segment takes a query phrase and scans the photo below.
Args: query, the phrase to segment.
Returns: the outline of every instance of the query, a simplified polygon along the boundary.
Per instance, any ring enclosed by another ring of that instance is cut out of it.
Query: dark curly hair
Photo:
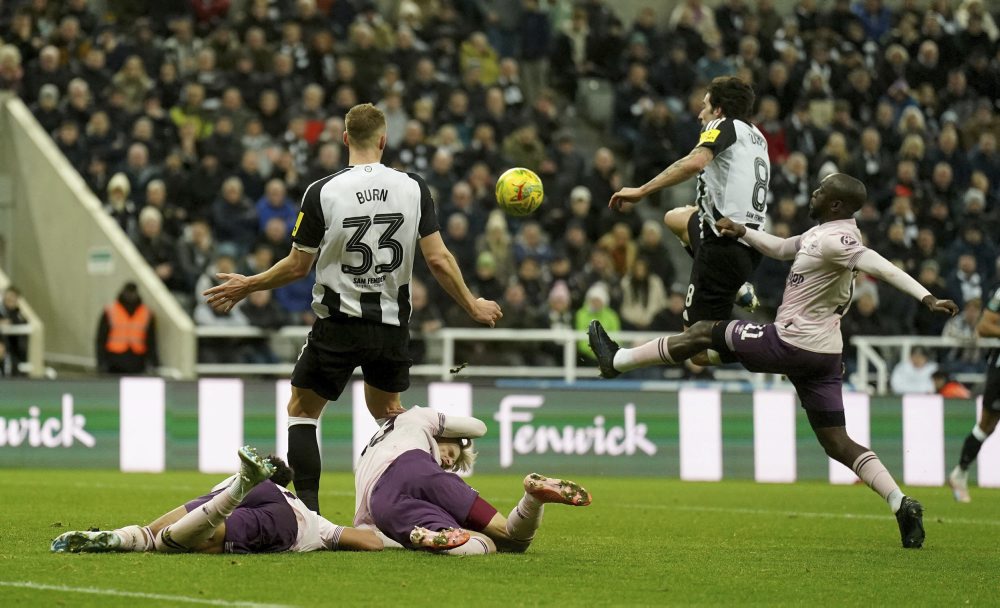
[[[728,118],[741,120],[745,122],[749,121],[754,106],[755,96],[752,86],[737,77],[727,76],[722,76],[713,79],[708,88],[709,100],[713,107],[721,108],[724,115]]]
[[[293,470],[284,462],[286,461],[275,455],[271,454],[266,457],[275,466],[275,471],[270,478],[271,481],[278,485],[286,488],[293,481]]]

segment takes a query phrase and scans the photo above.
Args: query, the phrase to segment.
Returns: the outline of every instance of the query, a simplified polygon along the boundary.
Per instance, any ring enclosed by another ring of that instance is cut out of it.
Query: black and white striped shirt
[[[715,157],[697,177],[697,203],[702,221],[702,231],[706,224],[714,235],[719,235],[714,226],[715,221],[724,217],[752,228],[758,228],[764,223],[766,216],[770,171],[767,143],[760,131],[754,125],[738,120],[723,118],[708,122],[700,136],[698,146],[709,148]]]
[[[991,295],[985,304],[985,309],[996,314],[1000,314],[1000,284],[993,291]],[[988,367],[995,371],[1000,370],[1000,348],[992,348],[988,351],[987,360]]]
[[[403,327],[408,324],[411,312],[409,287],[418,240],[439,230],[433,198],[424,180],[416,174],[400,172],[378,163],[352,166],[315,182],[308,187],[303,197],[301,209],[292,233],[294,246],[302,251],[318,254],[312,308],[319,318],[352,317]]]

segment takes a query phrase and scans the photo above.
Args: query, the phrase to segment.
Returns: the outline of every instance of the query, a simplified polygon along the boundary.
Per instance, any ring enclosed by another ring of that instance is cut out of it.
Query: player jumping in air
[[[785,374],[794,386],[820,444],[831,458],[851,468],[865,483],[888,502],[897,520],[904,548],[920,548],[923,543],[922,504],[904,494],[874,452],[854,442],[847,434],[842,394],[842,340],[839,323],[851,303],[855,272],[861,271],[878,278],[921,301],[929,310],[955,315],[959,310],[952,300],[940,300],[876,252],[864,246],[853,216],[867,198],[866,188],[859,180],[843,174],[834,174],[824,179],[810,200],[809,215],[820,223],[798,237],[783,239],[747,227],[728,218],[717,219],[715,226],[721,236],[741,239],[764,254],[780,260],[795,259],[786,281],[785,292],[774,323],[760,324],[744,321],[701,321],[677,336],[660,338],[632,349],[621,348],[611,340],[598,322],[590,324],[589,343],[598,358],[601,376],[610,379],[622,372],[651,365],[676,365],[706,349],[713,363],[739,361],[748,371]]]
[[[756,297],[748,281],[761,260],[761,255],[743,239],[725,239],[715,223],[724,217],[757,229],[766,219],[770,166],[766,140],[750,120],[754,102],[754,92],[750,85],[735,77],[717,77],[710,83],[698,118],[704,126],[697,147],[641,187],[621,189],[612,196],[608,206],[617,209],[624,203],[636,203],[644,197],[697,176],[697,204],[672,210],[664,216],[665,223],[682,242],[694,258],[683,314],[687,327],[698,321],[730,319],[734,301],[751,310],[757,308]]]

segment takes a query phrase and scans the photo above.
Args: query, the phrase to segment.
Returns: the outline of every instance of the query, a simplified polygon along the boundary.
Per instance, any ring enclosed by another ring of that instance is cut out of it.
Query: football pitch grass
[[[49,541],[63,531],[94,526],[106,529],[149,520],[206,491],[222,477],[175,472],[158,475],[123,474],[107,471],[0,470],[0,606],[262,606],[465,606],[740,605],[755,604],[919,606],[924,605],[991,604],[995,598],[1000,491],[974,490],[973,504],[957,505],[946,488],[914,488],[910,492],[924,503],[927,540],[922,550],[902,550],[895,520],[883,502],[866,487],[807,482],[790,485],[768,485],[749,482],[689,483],[671,479],[579,477],[595,498],[591,507],[547,506],[542,526],[528,553],[456,558],[397,550],[378,553],[333,552],[261,555],[49,554]],[[326,473],[321,496],[325,516],[338,523],[350,523],[353,507],[353,484],[349,475]],[[521,495],[521,476],[482,475],[469,478],[470,483],[505,514]]]

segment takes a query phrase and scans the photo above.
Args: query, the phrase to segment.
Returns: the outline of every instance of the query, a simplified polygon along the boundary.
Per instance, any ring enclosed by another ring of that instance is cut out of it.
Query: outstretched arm
[[[454,257],[445,245],[439,232],[434,232],[420,239],[419,244],[423,255],[428,266],[436,280],[445,290],[469,315],[476,322],[494,327],[496,322],[503,316],[499,305],[495,302],[481,298],[475,298],[466,285],[461,272]]]
[[[487,431],[486,424],[482,421],[473,417],[441,414],[444,420],[444,426],[440,436],[444,438],[475,438],[484,436]]]
[[[867,249],[859,256],[854,268],[886,282],[903,292],[920,301],[932,311],[937,312],[945,312],[952,316],[958,313],[959,309],[952,300],[939,300],[917,281],[873,250]]]
[[[716,222],[716,228],[720,230],[722,235],[732,238],[742,238],[749,244],[766,256],[780,260],[789,260],[794,258],[799,248],[800,237],[782,238],[756,230],[748,228],[727,218],[722,218]]]
[[[705,168],[714,157],[714,153],[709,148],[702,146],[697,146],[688,155],[676,161],[659,174],[640,187],[636,188],[624,188],[615,193],[609,201],[609,208],[620,210],[623,203],[635,203],[643,198],[660,190],[683,182],[695,176]]]
[[[230,311],[240,301],[255,291],[268,290],[283,286],[307,276],[315,258],[315,252],[307,252],[293,246],[289,254],[266,271],[249,277],[239,274],[220,273],[216,276],[227,281],[203,292],[207,302],[214,309],[221,312]]]

